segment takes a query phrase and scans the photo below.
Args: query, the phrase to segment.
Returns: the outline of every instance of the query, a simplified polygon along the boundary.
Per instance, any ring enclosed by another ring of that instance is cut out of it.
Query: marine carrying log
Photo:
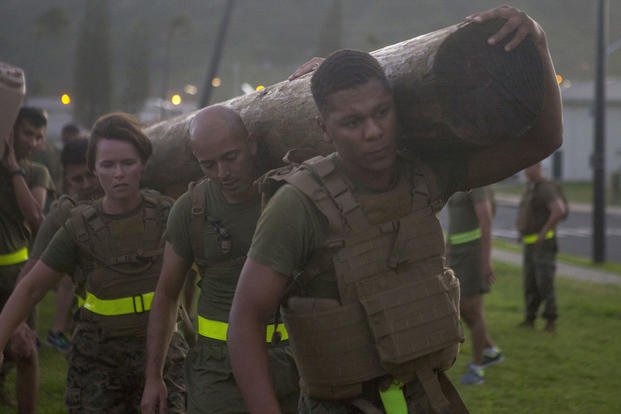
[[[402,128],[401,145],[424,153],[451,152],[491,145],[505,140],[518,138],[533,125],[542,108],[544,91],[544,75],[542,62],[534,44],[528,38],[511,52],[504,52],[506,41],[490,47],[485,41],[500,28],[505,21],[498,19],[483,24],[461,23],[371,52],[384,68],[393,88],[399,118]],[[311,96],[309,74],[293,81],[284,81],[252,94],[238,97],[222,103],[236,109],[258,140],[262,168],[267,169],[280,165],[282,156],[290,149],[305,147],[326,154],[333,151],[332,145],[324,141],[315,119],[318,114]],[[200,171],[189,149],[188,132],[191,114],[152,126],[146,130],[154,145],[154,153],[147,169],[145,185],[176,196],[184,191],[188,182],[200,176]]]

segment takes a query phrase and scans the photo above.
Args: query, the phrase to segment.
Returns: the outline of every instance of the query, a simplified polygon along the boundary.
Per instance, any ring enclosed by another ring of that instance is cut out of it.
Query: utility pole
[[[601,263],[605,261],[606,255],[605,232],[605,128],[606,105],[605,90],[607,51],[608,0],[599,0],[597,16],[597,34],[596,47],[597,53],[595,95],[594,128],[594,151],[592,159],[593,175],[593,234],[592,257],[594,263]]]
[[[212,80],[217,74],[224,45],[225,39],[234,5],[234,0],[228,0],[226,6],[219,29],[215,43],[215,48],[211,60],[199,102],[199,108],[202,108],[208,105],[210,100],[212,89]]]

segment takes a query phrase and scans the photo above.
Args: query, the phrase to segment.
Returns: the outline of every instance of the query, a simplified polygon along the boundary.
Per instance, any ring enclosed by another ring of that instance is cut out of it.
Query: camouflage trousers
[[[526,308],[525,315],[526,320],[533,321],[536,319],[539,308],[542,303],[544,304],[542,316],[546,319],[552,321],[557,319],[557,307],[554,281],[556,266],[557,243],[555,238],[538,243],[524,246],[523,268],[524,278],[524,291]]]
[[[298,410],[298,414],[360,414],[365,413],[351,400],[344,400],[340,401],[330,400],[322,400],[302,395],[300,399]],[[430,406],[426,396],[422,387],[416,380],[405,385],[403,390],[406,400],[408,413],[413,414],[433,414],[434,412]],[[378,388],[369,383],[365,383],[365,390],[360,398],[364,400],[383,412],[383,406],[379,394]]]
[[[68,359],[67,387],[65,397],[65,401],[69,413],[96,414],[120,414],[139,413],[144,381],[146,345],[144,337],[105,337],[97,327],[79,322],[74,333]],[[183,375],[183,364],[187,351],[187,344],[180,334],[174,333],[164,367],[164,378],[168,391],[168,413],[185,413],[186,396]]]
[[[248,412],[245,406],[243,399],[234,379],[226,343],[199,337],[197,345],[190,350],[185,365],[185,374],[188,392],[188,414],[239,414]],[[290,349],[285,343],[268,347],[268,356],[273,382],[283,413],[296,413],[297,409],[299,393],[297,370]]]

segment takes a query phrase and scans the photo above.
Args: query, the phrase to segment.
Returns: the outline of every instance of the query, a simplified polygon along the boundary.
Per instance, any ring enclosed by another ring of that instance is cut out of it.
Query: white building
[[[594,138],[594,82],[574,82],[568,87],[562,87],[562,91],[564,126],[564,141],[560,150],[561,154],[561,180],[566,181],[588,181],[592,180],[591,156],[593,152]],[[610,183],[611,174],[621,172],[621,79],[608,79],[606,86],[606,98],[607,102],[606,121],[605,164],[607,175],[607,183]]]

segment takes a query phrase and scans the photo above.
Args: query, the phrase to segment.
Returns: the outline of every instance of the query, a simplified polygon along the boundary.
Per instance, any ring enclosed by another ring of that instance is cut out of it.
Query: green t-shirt
[[[329,234],[328,220],[317,208],[312,201],[299,190],[288,184],[278,190],[268,204],[259,221],[248,256],[277,272],[288,276],[302,269],[315,252],[322,247]],[[434,173],[434,177],[428,177],[436,182],[439,193],[431,196],[445,203],[453,192],[464,189],[463,181],[466,174],[466,163],[457,159],[436,160],[428,165]],[[336,297],[336,284],[333,279],[320,275],[309,288],[310,296]],[[398,179],[408,179],[409,173],[414,167],[410,162],[398,157]],[[359,183],[351,182],[354,196],[361,194],[376,193]],[[332,154],[331,158],[336,161],[336,168],[342,172],[342,168],[336,157]],[[400,183],[396,182],[395,187]]]
[[[75,230],[71,220],[67,220],[63,226],[57,231],[50,242],[41,255],[40,260],[47,265],[56,271],[71,275],[75,275],[75,270],[80,267],[91,253],[83,249],[75,239]],[[101,199],[95,202],[94,206],[105,227],[109,229],[112,240],[105,240],[113,245],[115,244],[114,237],[132,237],[133,234],[137,237],[143,237],[144,233],[144,228],[141,223],[143,222],[145,203],[141,203],[137,208],[130,212],[123,214],[113,215],[104,213],[101,209]],[[95,252],[101,254],[105,254],[102,252]],[[140,222],[140,226],[135,225]]]
[[[26,224],[23,216],[17,204],[11,178],[8,171],[2,166],[0,166],[0,254],[6,254],[14,252],[24,247],[28,246],[31,241],[31,233]],[[51,179],[48,171],[43,165],[27,160],[21,160],[20,166],[26,174],[25,179],[27,185],[30,190],[38,187],[42,187],[49,191],[54,191],[54,185]]]
[[[208,262],[199,284],[201,291],[198,303],[198,312],[202,317],[227,322],[236,286],[261,210],[259,195],[246,202],[235,204],[228,203],[224,198],[218,185],[208,181],[205,186],[205,214],[211,218],[220,220],[220,226],[229,233],[231,244],[230,251],[224,252],[215,227],[205,218],[201,233],[204,237],[202,258]],[[194,262],[195,258],[192,246],[191,234],[192,220],[192,203],[191,196],[187,191],[175,203],[170,214],[164,238],[173,246],[175,253],[189,262]]]
[[[528,182],[520,203],[518,215],[518,229],[523,234],[521,235],[538,233],[542,229],[550,214],[548,205],[558,199],[563,199],[560,189],[555,183],[547,179],[537,182]],[[519,225],[521,220],[522,226]]]
[[[449,235],[465,232],[478,228],[479,224],[475,209],[476,204],[487,200],[492,201],[492,193],[490,187],[481,187],[465,192],[457,192],[448,200],[449,226]]]
[[[50,243],[56,233],[69,218],[72,208],[76,205],[74,201],[67,197],[63,197],[54,202],[51,206],[49,211],[41,225],[37,234],[32,248],[30,254],[30,258],[36,260],[40,258],[46,248]]]

